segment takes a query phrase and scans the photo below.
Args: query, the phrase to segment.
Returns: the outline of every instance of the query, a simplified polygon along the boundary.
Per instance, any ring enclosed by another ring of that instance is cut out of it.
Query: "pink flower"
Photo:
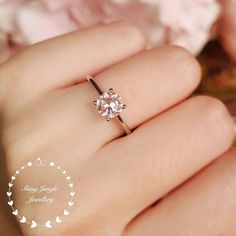
[[[52,0],[44,0],[44,2],[50,10],[62,9],[63,7],[69,11],[79,26],[80,27],[85,27],[100,23],[107,23],[113,21],[124,19],[130,20],[139,25],[148,36],[149,40],[151,46],[168,42],[188,48],[191,52],[195,54],[199,52],[208,40],[210,36],[210,31],[211,27],[218,17],[220,11],[220,7],[216,0],[177,0],[173,1],[169,0],[140,0],[136,1],[128,0],[100,0],[96,1],[90,0],[60,0],[56,1]]]
[[[135,1],[131,0],[100,0],[96,1],[92,0],[39,0],[35,1],[27,0],[1,0],[0,9],[0,61],[4,61],[8,57],[14,53],[18,47],[22,47],[59,35],[93,25],[101,23],[107,23],[119,20],[124,19],[134,22],[145,32],[148,37],[150,47],[166,43],[170,43],[180,45],[189,49],[192,53],[197,54],[211,37],[210,32],[212,26],[218,17],[220,10],[217,0],[139,0]]]
[[[37,42],[73,31],[77,29],[77,25],[69,16],[66,11],[61,11],[63,10],[52,12],[47,11],[39,2],[33,2],[23,6],[19,8],[16,17],[17,29],[16,33],[13,37],[22,37],[25,44],[30,44],[37,43]]]
[[[160,21],[163,26],[167,29],[166,41],[175,44],[182,46],[190,50],[194,54],[199,53],[205,44],[209,39],[211,37],[210,32],[212,26],[218,18],[220,11],[220,7],[215,0],[177,0],[173,1],[167,0],[159,0],[160,8]]]

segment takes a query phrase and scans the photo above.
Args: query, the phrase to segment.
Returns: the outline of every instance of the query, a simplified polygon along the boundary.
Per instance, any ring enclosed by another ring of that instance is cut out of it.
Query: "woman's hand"
[[[2,110],[2,134],[7,170],[10,176],[24,162],[38,156],[42,156],[61,164],[71,175],[78,190],[73,210],[63,223],[57,225],[50,230],[44,228],[30,229],[29,225],[20,224],[23,235],[62,235],[105,236],[204,235],[235,235],[234,219],[236,212],[236,168],[235,151],[230,151],[217,161],[212,162],[230,147],[233,137],[233,123],[223,104],[214,98],[198,96],[186,99],[200,82],[200,68],[194,58],[182,48],[171,46],[158,47],[147,51],[145,39],[141,32],[132,25],[125,23],[117,23],[109,25],[102,25],[47,41],[27,49],[1,67],[0,103]],[[114,121],[106,122],[97,113],[91,102],[98,97],[96,91],[84,80],[87,74],[92,74],[102,89],[106,90],[112,87],[122,96],[128,107],[121,115],[134,132],[127,136],[123,136],[123,129]],[[27,213],[44,221],[48,213],[39,206]],[[18,204],[22,199],[21,192],[16,192],[15,197]],[[39,182],[44,176],[33,175],[34,182]],[[23,206],[19,204],[18,208],[24,210]],[[161,197],[163,200],[154,205]]]

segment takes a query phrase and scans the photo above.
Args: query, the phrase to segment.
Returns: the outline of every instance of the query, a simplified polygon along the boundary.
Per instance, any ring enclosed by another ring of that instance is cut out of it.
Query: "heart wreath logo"
[[[52,161],[47,161],[40,158],[37,158],[35,162],[29,162],[25,165],[22,165],[20,169],[16,170],[14,175],[10,177],[10,181],[8,184],[8,190],[6,194],[8,198],[8,202],[7,202],[11,209],[14,216],[17,217],[20,223],[29,225],[30,228],[34,229],[40,227],[44,227],[48,229],[52,229],[55,224],[59,224],[63,222],[64,218],[70,214],[71,209],[74,205],[74,198],[76,194],[74,190],[74,184],[70,175],[67,174],[66,170],[65,170],[54,162]],[[68,194],[69,198],[65,204],[66,206],[62,211],[61,215],[58,215],[53,218],[55,219],[49,219],[44,222],[37,222],[37,221],[33,219],[29,219],[26,215],[21,215],[18,209],[16,208],[15,203],[12,197],[14,195],[13,191],[13,187],[18,175],[19,175],[27,169],[29,168],[36,167],[47,167],[49,166],[50,168],[54,168],[64,177],[69,190]]]

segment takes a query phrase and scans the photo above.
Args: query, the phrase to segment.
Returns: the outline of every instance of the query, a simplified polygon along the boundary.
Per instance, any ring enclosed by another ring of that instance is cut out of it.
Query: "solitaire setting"
[[[114,118],[116,118],[119,122],[123,128],[126,134],[130,134],[132,132],[131,131],[125,122],[120,115],[120,114],[126,107],[126,106],[123,102],[121,96],[120,96],[111,88],[107,91],[104,92],[98,85],[92,76],[88,75],[86,78],[89,83],[96,89],[99,95],[98,99],[93,102],[97,109],[98,113],[108,121],[109,121]]]
[[[117,117],[122,111],[122,110],[126,108],[126,106],[122,101],[121,97],[111,88],[110,88],[108,92],[103,92],[96,101],[94,101],[95,106],[97,107],[98,113],[102,115],[108,121],[113,118]]]

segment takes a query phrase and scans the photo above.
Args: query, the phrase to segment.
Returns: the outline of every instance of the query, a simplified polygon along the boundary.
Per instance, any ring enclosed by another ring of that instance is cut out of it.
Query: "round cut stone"
[[[99,113],[108,120],[115,117],[119,115],[119,114],[125,107],[125,106],[122,102],[122,100],[120,96],[111,89],[107,92],[105,92],[101,95],[99,97],[95,102],[95,104]]]

